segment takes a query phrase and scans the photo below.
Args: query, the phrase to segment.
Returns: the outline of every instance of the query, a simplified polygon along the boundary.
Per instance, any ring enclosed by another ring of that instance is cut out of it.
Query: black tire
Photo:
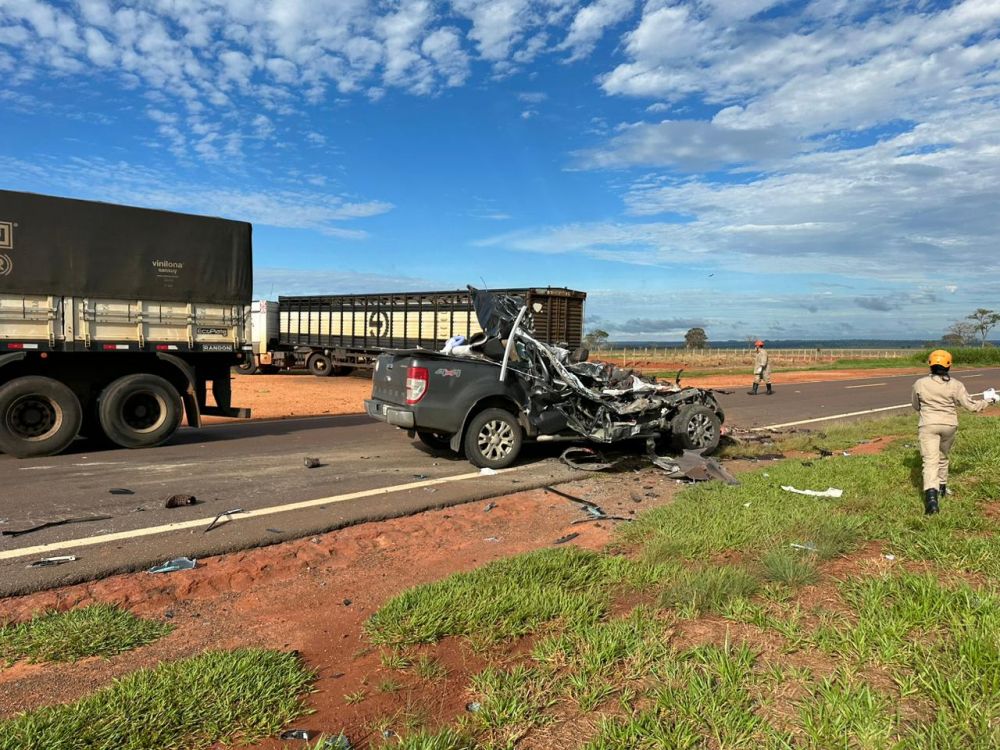
[[[256,355],[250,354],[247,359],[231,368],[233,372],[239,375],[253,375],[258,374],[261,370],[257,363]]]
[[[523,432],[514,415],[508,411],[496,408],[491,408],[478,413],[469,423],[464,438],[465,455],[473,465],[482,468],[501,469],[512,465],[519,455],[523,441]]]
[[[179,427],[183,413],[183,407],[180,394],[168,381],[158,376],[149,374],[134,374],[119,378],[106,387],[98,399],[98,414],[101,426],[105,434],[113,443],[125,448],[145,448],[160,445],[169,439]]]
[[[321,353],[317,353],[310,356],[307,361],[307,367],[311,374],[318,377],[328,377],[334,374],[334,368],[331,359],[326,355]]]
[[[676,447],[686,450],[697,450],[705,455],[710,454],[718,447],[721,435],[721,421],[713,410],[701,405],[691,404],[682,408],[671,424],[671,429]]]
[[[451,436],[446,434],[428,431],[417,431],[417,437],[423,444],[432,449],[437,450],[446,450],[450,449]]]
[[[78,398],[72,390],[58,381],[43,376],[25,376],[13,380],[0,387],[0,451],[19,458],[55,455],[68,447],[78,434],[82,422],[83,412]]]

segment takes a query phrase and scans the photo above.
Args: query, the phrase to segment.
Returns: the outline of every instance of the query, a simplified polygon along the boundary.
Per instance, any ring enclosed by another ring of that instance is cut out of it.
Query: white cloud
[[[282,295],[327,294],[358,294],[406,291],[421,291],[436,287],[448,288],[448,285],[412,276],[356,272],[321,268],[303,269],[257,266],[254,270],[254,299],[274,299]]]
[[[636,4],[636,0],[596,0],[578,11],[560,48],[571,50],[570,61],[577,60],[589,55],[608,28],[626,19],[632,12]]]

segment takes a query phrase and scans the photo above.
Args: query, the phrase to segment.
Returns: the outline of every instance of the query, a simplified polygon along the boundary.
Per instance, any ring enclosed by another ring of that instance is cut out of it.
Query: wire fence
[[[624,367],[662,363],[675,364],[700,368],[733,367],[752,364],[755,350],[746,348],[736,349],[698,349],[638,347],[600,349],[592,351],[591,358],[613,362]],[[915,349],[886,349],[825,348],[773,349],[768,348],[770,366],[823,364],[843,360],[909,359],[916,353]]]

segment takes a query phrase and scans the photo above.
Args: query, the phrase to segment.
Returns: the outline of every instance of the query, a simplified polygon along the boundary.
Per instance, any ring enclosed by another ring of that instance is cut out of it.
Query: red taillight
[[[6,348],[13,350],[23,350],[24,348],[23,343],[8,343]]]
[[[427,368],[417,367],[410,367],[407,372],[406,387],[406,402],[409,406],[420,401],[427,392],[429,377],[429,373]]]

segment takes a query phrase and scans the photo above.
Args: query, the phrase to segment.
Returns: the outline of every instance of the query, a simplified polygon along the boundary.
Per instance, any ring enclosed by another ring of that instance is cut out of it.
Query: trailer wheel
[[[500,469],[508,467],[518,458],[523,442],[523,432],[514,415],[505,409],[489,408],[479,413],[470,421],[464,439],[465,456],[473,465],[482,468]]]
[[[704,454],[709,454],[717,448],[721,437],[721,421],[714,411],[707,407],[695,404],[691,404],[682,408],[671,424],[675,444],[682,449],[697,450]]]
[[[78,434],[82,421],[82,410],[79,400],[70,388],[53,379],[40,376],[25,376],[13,380],[0,387],[0,451],[19,458],[54,455],[67,448]]]
[[[417,434],[418,439],[429,448],[440,451],[450,449],[451,436],[442,433],[420,430]]]
[[[98,399],[98,412],[101,425],[108,438],[117,445],[126,448],[140,448],[151,447],[161,444],[170,438],[179,427],[183,412],[183,407],[180,395],[168,381],[158,376],[149,374],[134,374],[119,378],[106,387]]]
[[[316,353],[309,357],[307,361],[307,368],[314,376],[321,377],[327,377],[333,374],[334,370],[331,359],[326,354]]]
[[[231,368],[234,373],[241,375],[253,375],[261,372],[261,368],[258,366],[256,356],[251,354],[249,358]]]

